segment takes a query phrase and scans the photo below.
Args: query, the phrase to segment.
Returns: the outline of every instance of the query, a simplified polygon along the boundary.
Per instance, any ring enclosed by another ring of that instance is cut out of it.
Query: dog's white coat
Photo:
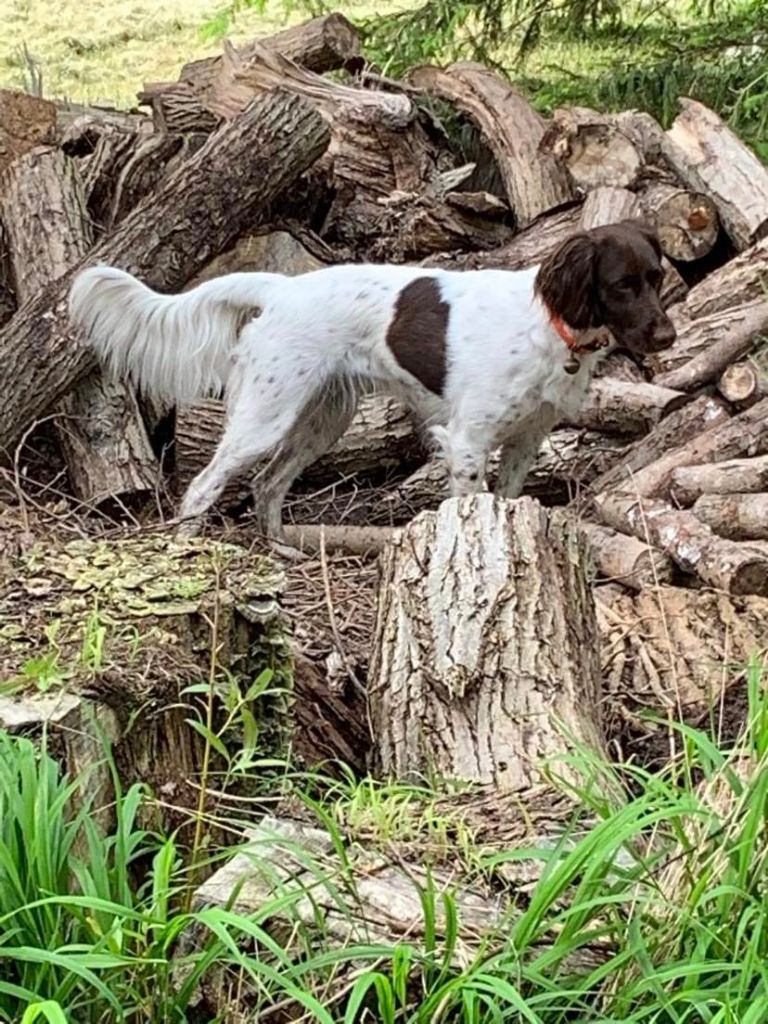
[[[564,371],[571,354],[533,290],[537,268],[515,272],[495,270],[456,272],[397,266],[349,265],[324,269],[296,277],[256,273],[235,273],[206,283],[180,296],[160,296],[123,271],[105,267],[90,268],[76,278],[70,297],[71,315],[102,359],[120,376],[129,375],[142,390],[182,404],[225,389],[228,411],[226,432],[212,461],[191,484],[179,513],[184,520],[198,517],[214,503],[232,476],[247,471],[269,455],[274,472],[260,475],[254,490],[265,531],[279,535],[282,500],[298,473],[332,445],[348,425],[360,394],[372,386],[400,397],[430,427],[448,462],[452,494],[472,493],[483,487],[487,455],[503,444],[499,491],[516,497],[541,442],[557,420],[579,409],[600,352],[583,356],[576,375]],[[442,397],[430,392],[396,362],[385,340],[399,295],[408,283],[424,277],[434,278],[450,311],[447,332],[447,377]]]

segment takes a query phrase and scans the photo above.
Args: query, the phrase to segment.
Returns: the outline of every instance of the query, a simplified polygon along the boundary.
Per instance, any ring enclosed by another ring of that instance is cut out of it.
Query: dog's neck
[[[545,306],[546,313],[549,325],[568,349],[569,357],[564,366],[565,373],[573,374],[577,373],[581,366],[581,359],[586,356],[596,354],[609,347],[612,343],[613,339],[607,328],[603,327],[578,330],[567,324],[564,319]],[[590,360],[593,367],[599,360]]]

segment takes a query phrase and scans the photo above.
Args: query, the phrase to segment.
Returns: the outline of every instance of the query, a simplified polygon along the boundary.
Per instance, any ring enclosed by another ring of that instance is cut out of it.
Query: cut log
[[[668,495],[673,473],[678,468],[768,453],[768,399],[764,399],[747,410],[714,427],[712,419],[708,428],[684,443],[672,448],[642,468],[638,468],[619,485],[619,489],[634,496],[643,497],[659,497]]]
[[[636,149],[643,157],[646,165],[664,166],[663,147],[665,139],[664,130],[659,122],[651,115],[644,111],[628,110],[612,116],[612,121],[621,132],[632,142]],[[648,170],[647,166],[644,171]]]
[[[505,185],[506,197],[515,216],[518,227],[525,228],[539,216],[560,206],[574,197],[567,174],[552,155],[539,151],[539,145],[544,135],[545,122],[505,80],[487,68],[471,62],[452,64],[446,71],[431,67],[416,68],[407,75],[409,83],[454,105],[457,110],[476,125],[494,156]]]
[[[388,216],[386,205],[394,195],[436,195],[432,184],[436,177],[439,148],[422,125],[415,104],[405,94],[355,88],[325,79],[296,65],[272,50],[254,44],[252,56],[244,63],[231,46],[226,46],[224,59],[206,105],[212,112],[229,119],[254,97],[280,89],[296,93],[312,103],[329,124],[332,138],[325,157],[312,172],[312,192],[327,197],[321,205],[323,220],[322,237],[349,248],[357,259],[368,259],[371,245],[380,244],[392,218]],[[498,224],[492,223],[488,238],[498,242]],[[457,212],[447,210],[446,220],[462,220]],[[291,214],[295,211],[295,197],[291,196]]]
[[[509,502],[483,495],[445,501],[436,512],[424,513],[400,532],[382,557],[382,576],[369,682],[369,709],[377,768],[385,774],[405,778],[430,772],[449,778],[491,783],[500,789],[526,791],[542,779],[542,760],[566,755],[572,742],[600,752],[602,740],[594,609],[586,579],[586,548],[572,528],[550,529],[544,509],[529,497]],[[570,774],[569,767],[556,763],[553,770]]]
[[[744,250],[768,234],[768,169],[715,113],[696,100],[684,98],[680,100],[681,111],[666,136],[664,155],[679,177],[688,187],[704,192],[711,197],[717,208],[723,225],[738,249]]]
[[[313,19],[270,36],[257,40],[256,44],[272,49],[304,68],[320,74],[342,68],[347,62],[361,55],[361,38],[354,26],[341,14],[334,13]],[[182,66],[180,81],[189,84],[196,93],[204,95],[215,79],[220,69],[222,58],[218,56],[193,61]],[[243,61],[247,61],[254,55],[253,46],[247,45],[237,52]]]
[[[612,528],[654,545],[670,556],[684,572],[695,575],[704,583],[731,594],[754,594],[768,597],[768,555],[748,544],[737,543],[717,536],[690,511],[675,509],[661,501],[622,494],[608,494],[596,499],[595,506],[602,521]]]
[[[605,377],[620,381],[635,383],[646,383],[646,376],[634,360],[626,353],[619,351],[614,351],[605,356],[596,367],[594,373],[594,380]]]
[[[508,223],[500,222],[496,216],[488,217],[460,208],[447,197],[443,198],[427,193],[395,197],[375,209],[364,199],[346,204],[343,209],[344,225],[337,228],[336,235],[343,241],[355,241],[359,249],[363,239],[367,240],[364,250],[367,259],[377,262],[408,262],[422,259],[435,252],[483,250],[503,244],[513,238],[513,230]],[[351,231],[350,222],[357,222]]]
[[[768,456],[759,456],[754,458],[734,459],[710,464],[691,466],[683,466],[673,471],[669,488],[670,494],[674,501],[683,506],[691,506],[701,495],[712,494],[727,494],[768,490]]]
[[[91,253],[88,260],[126,268],[152,287],[167,291],[178,290],[218,252],[231,245],[247,224],[252,228],[275,195],[288,186],[322,153],[328,141],[328,132],[318,114],[300,99],[277,94],[256,101],[243,115],[214,134],[204,148],[163,182],[154,196],[127,217],[114,233]],[[29,424],[48,409],[54,401],[95,368],[96,360],[90,349],[74,343],[67,317],[67,297],[72,274],[26,304],[0,333],[0,361],[15,382],[0,411],[0,448],[9,449]]]
[[[424,460],[425,450],[409,412],[394,400],[382,397],[370,397],[363,400],[349,429],[331,450],[315,462],[302,476],[302,483],[322,485],[345,476],[369,473],[380,473],[388,468],[413,466]],[[195,475],[208,464],[223,431],[225,419],[225,408],[222,402],[211,399],[177,411],[176,424],[176,485],[183,490]],[[247,481],[232,481],[222,500],[222,507],[230,507],[248,498]]]
[[[0,213],[10,240],[17,295],[22,302],[34,298],[86,257],[92,244],[92,229],[86,210],[81,180],[74,161],[57,149],[37,149],[20,158],[6,171],[0,184]],[[113,497],[122,501],[154,490],[160,469],[150,446],[133,391],[123,382],[105,381],[98,371],[83,379],[58,407],[56,429],[66,462],[70,485],[75,495],[86,505],[95,505]]]
[[[187,285],[187,290],[226,274],[237,272],[258,272],[281,273],[291,277],[321,269],[325,264],[312,255],[301,243],[287,231],[267,231],[262,234],[246,234],[239,238],[234,246],[219,254],[198,273]]]
[[[629,434],[645,432],[674,410],[679,409],[690,401],[689,397],[680,392],[645,382],[634,381],[628,382],[606,377],[600,377],[593,380],[581,409],[570,419],[570,425],[608,431],[612,433]]]
[[[55,103],[24,93],[0,88],[0,174],[17,159],[37,146],[55,143],[57,115]]]
[[[683,189],[666,183],[655,183],[642,192],[642,206],[649,220],[657,230],[663,251],[670,258],[678,261],[689,262],[701,259],[713,249],[719,234],[719,220],[715,204],[705,193]]]
[[[761,493],[712,493],[704,494],[696,500],[693,506],[693,514],[720,536],[737,540],[768,540],[768,493]]]
[[[720,739],[730,741],[744,724],[746,708],[745,668],[755,653],[764,649],[768,626],[768,599],[752,596],[735,596],[708,590],[662,586],[632,594],[618,586],[602,586],[594,589],[600,631],[602,676],[606,694],[604,705],[608,734],[620,742],[624,757],[652,769],[664,767],[683,743],[679,731],[649,719],[649,714],[664,720],[680,721],[709,730],[715,721]]]
[[[642,212],[641,204],[637,196],[629,190],[612,185],[604,185],[596,188],[589,192],[582,207],[581,218],[581,229],[586,230],[616,223],[629,219],[633,219],[640,216]]]
[[[185,81],[169,84],[156,93],[146,92],[139,95],[139,101],[151,105],[153,122],[157,132],[169,134],[182,134],[197,133],[208,135],[219,126],[220,119],[206,109],[190,83]]]
[[[689,353],[689,358],[677,367],[655,375],[654,383],[664,387],[686,390],[692,390],[716,379],[730,364],[748,354],[768,330],[768,303],[759,302],[754,304],[727,311],[726,315],[719,314],[694,321],[672,347],[677,350],[666,358],[676,361],[682,351]]]
[[[566,167],[576,187],[585,192],[604,186],[627,187],[635,182],[643,164],[643,158],[632,141],[621,129],[613,118],[586,108],[557,109],[540,144],[541,150],[552,155]]]
[[[566,239],[580,228],[581,209],[574,205],[566,209],[540,218],[523,230],[511,241],[498,249],[485,252],[461,254],[447,252],[430,257],[423,261],[423,266],[465,270],[478,269],[501,269],[514,270],[525,269],[541,262],[553,253]]]
[[[671,559],[659,550],[634,538],[597,524],[580,521],[577,528],[588,542],[596,570],[603,580],[619,583],[631,589],[640,591],[671,581],[673,572]]]
[[[78,166],[82,179],[87,209],[96,235],[102,235],[111,224],[112,198],[116,182],[123,168],[130,159],[144,135],[105,126],[101,132],[87,136],[88,154],[83,156],[81,149]],[[79,151],[62,146],[63,151],[77,157]]]
[[[720,376],[717,383],[717,388],[719,392],[725,399],[733,404],[744,408],[765,397],[766,391],[765,385],[755,365],[747,360],[740,362],[734,363],[726,368]]]
[[[122,166],[115,181],[105,222],[105,227],[111,229],[116,225],[146,197],[150,195],[159,185],[168,172],[171,159],[180,152],[184,141],[181,135],[153,134],[140,139],[128,158]]]
[[[687,319],[694,320],[722,310],[739,307],[758,299],[765,300],[765,281],[768,276],[768,239],[764,239],[703,278],[687,295],[682,311]]]
[[[729,421],[730,414],[722,401],[708,396],[700,396],[688,405],[671,413],[645,436],[619,452],[610,465],[593,478],[590,487],[590,495],[619,488],[632,489],[634,475],[660,459],[670,450],[679,446],[711,429]]]

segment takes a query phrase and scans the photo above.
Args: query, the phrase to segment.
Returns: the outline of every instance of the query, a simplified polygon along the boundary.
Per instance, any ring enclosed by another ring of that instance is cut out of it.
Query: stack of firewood
[[[402,81],[389,80],[365,60],[357,30],[341,15],[329,15],[183,68],[178,82],[145,84],[136,112],[81,108],[8,92],[0,92],[0,358],[7,383],[0,413],[0,446],[19,469],[34,422],[51,419],[72,494],[84,508],[158,493],[161,478],[181,488],[207,460],[222,428],[223,406],[216,397],[176,412],[140,400],[127,384],[105,380],[67,322],[65,298],[72,276],[83,265],[101,262],[124,267],[158,290],[175,291],[231,269],[277,269],[290,274],[341,261],[422,262],[428,266],[524,268],[539,261],[575,229],[641,216],[657,225],[665,255],[665,300],[679,333],[675,345],[639,366],[620,352],[608,358],[577,421],[561,424],[545,445],[526,488],[549,505],[570,504],[578,510],[600,574],[635,590],[673,580],[738,594],[768,595],[768,406],[759,369],[760,340],[768,327],[768,170],[713,112],[688,99],[669,132],[641,111],[607,115],[584,109],[561,110],[547,121],[500,75],[477,64],[416,68]],[[339,445],[306,473],[300,490],[336,482],[345,524],[399,525],[440,501],[444,480],[406,413],[392,401],[371,398]],[[346,500],[339,477],[354,478],[358,501]]]

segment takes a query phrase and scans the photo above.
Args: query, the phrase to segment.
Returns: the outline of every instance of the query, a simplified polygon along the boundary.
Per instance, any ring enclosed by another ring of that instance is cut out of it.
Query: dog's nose
[[[672,345],[676,338],[676,330],[672,322],[667,319],[656,326],[653,333],[653,338],[654,344],[657,349],[663,349]]]

